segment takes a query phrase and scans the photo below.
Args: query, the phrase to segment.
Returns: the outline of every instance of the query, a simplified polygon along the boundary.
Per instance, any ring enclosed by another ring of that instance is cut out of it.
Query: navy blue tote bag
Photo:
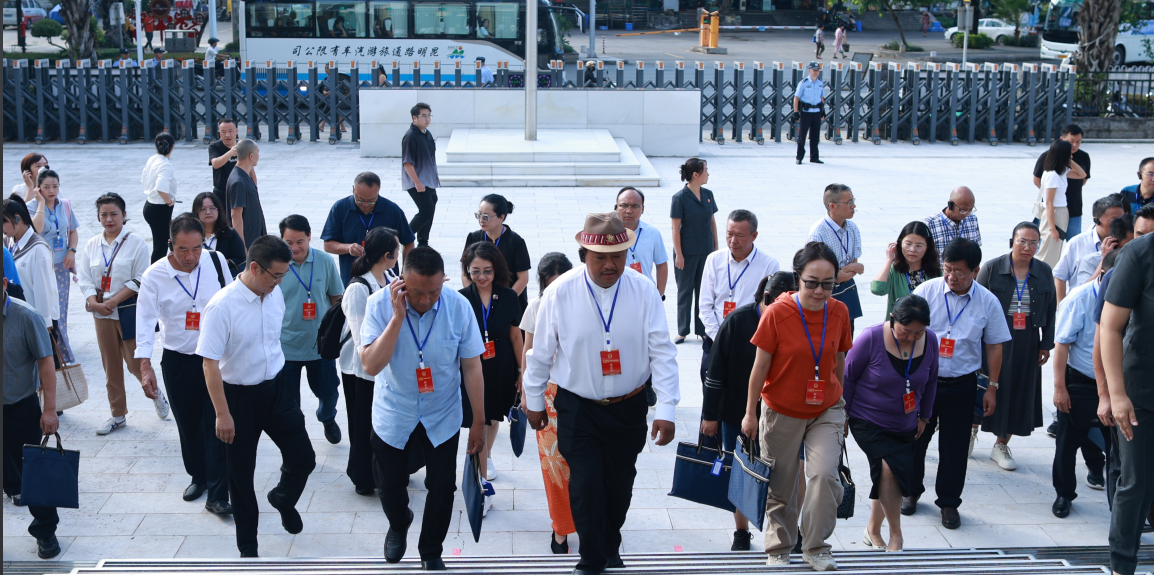
[[[772,460],[761,457],[758,442],[739,434],[737,441],[737,448],[734,453],[734,470],[730,477],[728,497],[734,506],[760,531],[764,531],[763,527],[768,495],[770,475],[774,464]]]
[[[733,461],[733,454],[722,449],[716,438],[700,435],[697,444],[682,442],[678,444],[675,464],[672,490],[668,495],[732,512],[735,508],[728,498],[728,489]],[[705,444],[708,439],[712,446]]]
[[[23,471],[21,485],[21,502],[29,506],[66,508],[79,509],[78,496],[79,451],[62,449],[60,435],[56,433],[56,448],[48,447],[48,443],[51,436],[45,435],[40,445],[26,444],[23,448]]]
[[[527,431],[527,415],[520,409],[521,401],[520,396],[518,399],[510,409],[508,413],[510,440],[512,449],[516,457],[520,457],[523,452],[525,444]]]

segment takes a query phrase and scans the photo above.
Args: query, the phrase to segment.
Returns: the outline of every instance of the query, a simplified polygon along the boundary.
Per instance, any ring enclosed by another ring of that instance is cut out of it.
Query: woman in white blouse
[[[51,328],[60,315],[58,291],[53,271],[53,257],[51,248],[45,240],[36,233],[28,208],[18,195],[14,194],[4,202],[3,219],[3,232],[6,244],[14,259],[24,292],[26,301],[43,317],[46,327]]]
[[[1073,149],[1069,141],[1058,139],[1053,142],[1044,161],[1040,196],[1034,207],[1034,215],[1040,219],[1041,243],[1035,257],[1056,268],[1061,256],[1062,247],[1069,221],[1066,194],[1068,178],[1085,179],[1086,175],[1083,169],[1072,159]]]
[[[141,381],[140,360],[135,358],[135,306],[141,280],[150,263],[147,244],[142,237],[125,229],[125,201],[117,193],[107,193],[95,200],[99,220],[103,231],[87,241],[77,258],[77,275],[87,311],[93,312],[96,336],[106,377],[106,386],[112,417],[95,432],[103,436],[126,426],[127,403],[123,369],[126,363],[131,374]],[[158,417],[164,419],[169,413],[168,401],[159,389],[154,404]],[[141,326],[151,331],[155,326]]]
[[[346,328],[342,336],[345,340],[339,360],[348,418],[350,449],[346,474],[353,481],[356,493],[368,496],[374,494],[374,483],[372,467],[373,453],[369,440],[372,432],[372,410],[374,387],[374,378],[366,373],[360,360],[358,350],[361,344],[360,334],[368,297],[392,282],[391,272],[396,264],[399,242],[395,230],[379,227],[370,230],[366,236],[363,255],[357,258],[352,265],[352,280],[345,290],[341,305],[346,317]]]
[[[155,137],[155,145],[157,153],[148,159],[142,173],[143,192],[147,197],[143,210],[144,218],[151,228],[153,241],[150,263],[165,257],[168,251],[169,229],[172,217],[173,207],[176,200],[176,190],[175,169],[169,160],[176,140],[171,134],[164,132]]]

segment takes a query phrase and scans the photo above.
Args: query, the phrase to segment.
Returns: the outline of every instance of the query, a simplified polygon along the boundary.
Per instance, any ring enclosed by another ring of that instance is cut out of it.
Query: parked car
[[[47,14],[42,6],[34,0],[5,0],[3,8],[3,26],[17,26],[17,2],[21,2],[22,6],[23,15],[30,29],[32,24],[41,19],[45,18]]]
[[[983,18],[979,20],[978,32],[983,33],[992,38],[999,44],[1004,42],[1005,38],[1009,37],[1013,37],[1015,28],[1013,25],[1008,23],[1003,20],[995,18]],[[945,39],[952,42],[953,37],[964,32],[955,26],[945,30]]]

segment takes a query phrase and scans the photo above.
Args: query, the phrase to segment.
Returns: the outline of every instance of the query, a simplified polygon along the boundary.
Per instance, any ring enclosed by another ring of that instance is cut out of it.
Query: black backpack
[[[322,359],[331,360],[339,359],[343,345],[351,338],[351,333],[342,337],[347,321],[342,305],[334,305],[329,308],[322,318],[317,338],[316,346]],[[358,283],[369,287],[368,283],[363,277],[353,277],[349,284]]]

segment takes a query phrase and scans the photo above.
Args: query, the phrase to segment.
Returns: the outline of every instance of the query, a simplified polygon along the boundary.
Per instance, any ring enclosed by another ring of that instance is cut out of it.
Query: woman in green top
[[[880,296],[887,296],[887,318],[890,314],[896,300],[909,294],[919,285],[928,280],[942,275],[940,267],[937,248],[934,244],[932,235],[927,225],[921,221],[915,221],[908,224],[902,229],[896,242],[889,244],[887,248],[887,261],[871,283],[871,293]]]

